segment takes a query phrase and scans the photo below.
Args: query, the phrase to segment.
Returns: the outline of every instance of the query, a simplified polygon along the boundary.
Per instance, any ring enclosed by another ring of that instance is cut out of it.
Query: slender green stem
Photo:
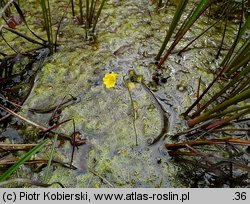
[[[71,7],[73,19],[75,16],[75,11],[74,4],[74,0],[70,0],[71,2]]]
[[[88,30],[90,28],[89,19],[89,8],[90,4],[89,6],[89,0],[86,0],[86,25],[85,25],[87,28]]]
[[[209,129],[213,128],[211,129],[217,128],[225,124],[230,122],[231,121],[239,118],[249,113],[250,112],[250,108],[245,109],[247,110],[241,111],[241,112],[236,114],[229,117],[224,118],[218,121],[216,121],[208,126],[207,125],[206,129]]]
[[[41,4],[42,11],[44,20],[45,27],[48,41],[48,46],[50,50],[51,53],[53,53],[53,42],[52,27],[51,16],[50,9],[49,0],[45,1],[47,0],[41,0],[40,4]]]
[[[91,0],[90,6],[89,17],[89,26],[91,27],[93,19],[92,13],[93,15],[94,11],[94,9],[93,11],[94,7],[94,0]],[[97,2],[97,1],[96,0],[96,2]]]
[[[223,32],[221,42],[217,53],[215,58],[218,59],[223,45],[226,33],[228,21],[228,13],[227,11],[226,18],[226,19]]]
[[[242,60],[246,54],[250,49],[250,35],[245,42],[239,49],[230,61],[228,65],[226,66],[228,67],[227,70],[231,69],[229,68],[232,67],[238,64],[238,61],[242,61]]]
[[[70,2],[72,4],[71,0],[69,0],[68,4],[63,13],[58,24],[58,26],[56,30],[55,38],[54,49],[56,53],[57,51],[57,41],[58,37],[57,39],[60,30],[61,24],[66,15],[68,9],[70,5]]]
[[[160,61],[158,65],[157,64],[157,68],[161,68],[162,65],[168,57],[169,55],[178,43],[183,37],[190,28],[196,21],[205,11],[213,2],[214,1],[208,0],[202,0],[194,11],[191,17],[186,21],[184,26],[182,30],[179,34],[175,39],[174,41],[164,56]]]
[[[47,8],[48,14],[48,20],[49,32],[50,38],[49,43],[49,47],[52,54],[53,52],[53,38],[52,23],[52,19],[50,5],[49,0],[47,0],[48,10]]]
[[[176,9],[173,19],[171,23],[168,31],[163,43],[162,44],[162,45],[155,59],[158,61],[160,58],[162,54],[166,47],[166,46],[174,31],[177,26],[181,16],[183,13],[186,6],[188,2],[188,0],[182,0],[184,1],[179,1],[179,3]]]
[[[125,81],[124,77],[123,76],[123,81],[128,91],[131,103],[132,110],[133,114],[133,127],[135,135],[136,146],[138,146],[138,136],[135,123],[136,119],[136,111],[134,106],[134,102],[133,101],[131,92],[128,86]]]
[[[30,150],[30,151],[25,154],[14,164],[6,171],[0,176],[0,182],[5,180],[14,172],[26,161],[32,156],[42,149],[49,141],[49,139],[47,139],[41,142],[35,147]]]
[[[188,120],[188,125],[191,127],[198,123],[199,123],[206,120],[210,115],[216,112],[221,111],[227,108],[232,105],[242,101],[246,99],[250,98],[250,86],[249,88],[244,91],[245,92],[240,93],[233,97],[229,99],[218,105],[212,109],[207,111],[201,115],[189,121]]]
[[[244,83],[241,83],[239,87],[231,92],[230,95],[230,97],[234,97],[236,95],[240,92],[244,91],[245,90],[249,87],[250,82],[250,78],[249,78],[245,81],[242,82]]]
[[[107,0],[102,0],[101,4],[97,13],[95,20],[93,24],[92,32],[94,33],[95,31],[96,26],[100,15],[105,3],[106,3]]]
[[[79,4],[80,16],[80,25],[84,24],[83,23],[83,5],[82,0],[79,0]]]
[[[95,11],[97,3],[97,0],[92,0],[93,4],[93,8],[91,10],[90,16],[91,22],[91,26],[93,26],[94,16]]]
[[[246,47],[245,45],[241,51],[236,55],[238,56],[234,56],[233,60],[226,66],[226,70],[225,71],[227,74],[229,76],[237,71],[240,67],[245,65],[248,64],[248,63],[250,59],[250,37],[246,43]]]
[[[47,181],[49,176],[50,171],[53,158],[55,150],[57,140],[58,136],[59,135],[55,134],[54,137],[52,145],[52,147],[49,158],[47,166],[44,180]]]
[[[247,105],[243,107],[235,107],[228,109],[230,110],[225,110],[221,112],[208,116],[207,119],[208,120],[215,118],[218,118],[234,112],[237,112],[241,110],[249,109],[250,107],[250,105]]]
[[[226,73],[228,69],[227,67],[231,57],[232,57],[234,51],[236,46],[238,43],[238,42],[242,36],[243,35],[242,28],[243,19],[244,13],[244,9],[242,8],[241,18],[240,21],[237,35],[233,44],[228,52],[226,56],[223,60],[221,64],[222,67],[226,67],[225,70]],[[242,7],[244,7],[243,4],[243,0],[242,3]]]
[[[250,64],[249,66],[245,68],[234,78],[224,87],[217,93],[208,101],[207,102],[206,104],[201,107],[200,108],[194,115],[198,115],[200,113],[206,108],[219,97],[223,94],[227,92],[227,90],[228,90],[235,85],[238,81],[242,81],[243,79],[241,78],[249,74],[250,72]]]

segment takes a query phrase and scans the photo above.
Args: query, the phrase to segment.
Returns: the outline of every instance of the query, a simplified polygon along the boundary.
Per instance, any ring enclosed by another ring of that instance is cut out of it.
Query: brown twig
[[[39,129],[43,132],[41,133],[48,133],[48,132],[53,134],[57,134],[57,133],[52,132],[53,129],[57,128],[61,125],[71,120],[71,119],[66,120],[61,122],[60,123],[53,126],[49,128],[44,127],[38,124],[27,119],[11,110],[5,107],[0,104],[0,109],[1,109],[18,118]],[[61,134],[59,134],[58,133],[58,138],[61,139],[70,141],[72,145],[72,140],[71,138]],[[82,144],[85,144],[86,142],[86,140],[85,139],[83,143],[83,141],[78,141],[78,146]]]
[[[250,140],[237,139],[233,139],[228,138],[224,139],[212,139],[204,140],[188,141],[180,143],[172,144],[165,144],[165,147],[168,149],[172,150],[181,148],[185,148],[187,146],[185,145],[194,146],[207,145],[222,144],[231,143],[229,144],[241,145],[250,146]]]
[[[3,149],[3,151],[13,151],[26,150],[30,149],[38,145],[36,144],[4,144],[0,143],[0,153]],[[50,145],[49,143],[48,145]]]
[[[10,179],[6,181],[0,182],[0,187],[5,187],[3,186],[10,185],[12,183],[16,183],[14,182],[21,183],[25,183],[36,186],[45,187],[49,187],[55,184],[57,184],[62,188],[66,188],[59,182],[54,182],[47,184],[48,183],[43,183],[41,182],[28,179],[21,178],[18,178],[14,179]]]
[[[11,110],[5,107],[0,104],[0,109],[4,110],[4,111],[9,113],[14,116],[28,123],[33,126],[34,126],[39,129],[43,131],[45,131],[48,129],[38,124],[27,119]]]
[[[24,163],[24,164],[28,165],[39,164],[47,164],[48,162],[48,160],[40,159],[36,160],[29,160]],[[19,160],[13,159],[2,159],[4,160],[0,160],[0,165],[10,165],[14,164]],[[53,163],[62,165],[64,167],[75,170],[76,169],[78,168],[73,165],[69,165],[69,164],[58,161],[52,160]]]
[[[106,179],[100,175],[96,172],[90,169],[88,169],[89,171],[90,172],[101,179],[102,180],[106,183],[112,188],[114,188],[114,185],[112,184]]]

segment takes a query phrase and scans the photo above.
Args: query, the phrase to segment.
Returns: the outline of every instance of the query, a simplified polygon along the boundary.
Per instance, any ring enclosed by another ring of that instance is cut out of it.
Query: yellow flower
[[[104,78],[103,79],[103,83],[105,84],[106,88],[113,88],[115,86],[117,78],[119,75],[119,74],[114,73],[116,72],[110,72],[112,73],[105,74]]]

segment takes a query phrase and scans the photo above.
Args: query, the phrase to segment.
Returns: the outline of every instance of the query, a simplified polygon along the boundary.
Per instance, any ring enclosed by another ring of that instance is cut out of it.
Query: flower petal
[[[110,72],[112,73],[105,74],[104,78],[103,79],[103,83],[105,84],[106,88],[113,88],[115,86],[117,78],[119,75],[119,74],[114,73],[116,72]]]

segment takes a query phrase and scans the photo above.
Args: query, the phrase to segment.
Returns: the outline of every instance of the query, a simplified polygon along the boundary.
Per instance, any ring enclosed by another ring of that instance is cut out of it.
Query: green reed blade
[[[49,158],[48,163],[46,169],[45,177],[44,179],[46,182],[49,176],[51,166],[53,157],[54,155],[56,144],[58,136],[59,135],[55,134],[54,137],[52,145],[52,147]]]
[[[89,13],[89,8],[90,10],[89,5],[90,7],[89,2],[89,0],[86,0],[86,25],[85,25],[87,28],[88,29],[90,28],[90,24]]]
[[[244,91],[231,98],[230,98],[222,103],[209,110],[193,119],[188,122],[189,126],[194,126],[194,125],[206,120],[207,120],[208,117],[214,113],[221,111],[237,103],[245,100],[250,98],[250,87]]]
[[[247,80],[241,83],[239,87],[238,87],[230,93],[230,97],[234,97],[236,95],[240,92],[244,91],[249,87],[250,83],[250,77],[246,77],[247,79]]]
[[[47,139],[41,142],[35,147],[30,150],[30,151],[25,154],[14,164],[6,171],[0,176],[0,182],[5,180],[14,172],[26,161],[29,159],[30,159],[30,157],[34,155],[44,147],[49,141],[49,139]]]
[[[211,99],[204,104],[206,105],[204,105],[197,111],[192,115],[197,115],[199,114],[212,103],[219,97],[223,95],[222,94],[226,93],[226,92],[238,82],[242,80],[242,76],[243,77],[247,76],[250,72],[250,64],[249,66],[245,68],[235,77],[225,86],[217,93],[214,95],[213,95]]]
[[[226,124],[233,120],[237,119],[243,116],[248,114],[250,112],[250,108],[246,108],[246,110],[244,110],[238,113],[235,113],[235,114],[228,117],[226,117],[217,121],[214,122],[207,127],[205,128],[208,129],[212,129],[216,128],[221,127],[221,126]],[[214,117],[211,116],[212,120]]]
[[[244,4],[242,0],[242,10],[241,17],[240,21],[237,35],[233,44],[230,48],[226,56],[223,60],[221,64],[221,67],[223,67],[227,66],[234,52],[235,48],[243,34],[242,30],[242,26],[244,13]],[[226,67],[224,71],[227,72],[228,67],[227,69]]]
[[[183,13],[186,6],[188,2],[188,0],[182,0],[184,1],[179,1],[179,3],[176,9],[173,19],[171,23],[168,31],[166,36],[158,53],[155,59],[155,60],[159,60],[162,54],[166,47],[166,46],[174,31],[177,26],[181,16]]]
[[[83,5],[82,0],[79,0],[79,4],[80,16],[80,25],[84,24],[83,23]]]
[[[92,0],[93,4],[93,8],[91,10],[90,17],[91,21],[91,25],[93,25],[94,15],[96,7],[98,0]]]
[[[94,2],[95,4],[97,1],[95,2],[93,1],[95,0],[91,0],[90,4],[89,17],[89,24],[91,27],[93,19],[93,15],[92,15],[94,12],[94,8],[95,10],[94,6]]]
[[[239,51],[232,59],[228,64],[225,71],[228,76],[229,76],[239,69],[242,66],[246,64],[247,64],[250,59],[250,36],[245,43],[242,46]]]
[[[47,0],[41,0],[40,4],[41,6],[44,20],[45,28],[47,36],[48,42],[48,46],[51,52],[52,54],[53,52],[53,42],[52,27],[51,16],[50,9],[49,0],[45,1]]]
[[[244,57],[245,53],[249,52],[250,39],[250,35],[247,40],[244,43],[239,49],[230,61],[228,65],[226,66],[230,67],[235,66],[238,62],[239,61],[243,60],[241,59],[243,55]],[[229,68],[228,69],[229,71]]]
[[[168,57],[169,55],[175,47],[183,37],[190,28],[196,21],[206,10],[214,1],[208,0],[202,0],[196,8],[193,13],[185,23],[182,30],[179,33],[179,35],[177,35],[174,41],[166,53],[157,66],[157,68],[161,68],[162,65]]]
[[[216,113],[207,117],[207,120],[213,119],[228,115],[229,114],[243,110],[248,109],[250,109],[250,105],[247,105],[243,107],[233,107],[229,109],[225,110],[221,112]]]
[[[98,10],[97,14],[95,18],[95,20],[93,24],[92,32],[94,33],[95,31],[96,26],[100,15],[105,3],[106,3],[107,0],[102,0],[101,4]]]

